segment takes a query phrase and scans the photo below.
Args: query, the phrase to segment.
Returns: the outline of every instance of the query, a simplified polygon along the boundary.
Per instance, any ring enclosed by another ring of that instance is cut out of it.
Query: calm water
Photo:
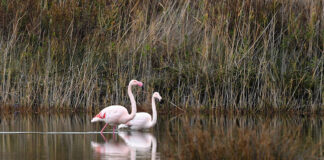
[[[229,130],[234,127],[238,127],[253,130],[257,130],[266,124],[270,129],[277,130],[285,129],[292,130],[302,127],[303,133],[302,138],[311,139],[315,143],[321,141],[323,134],[322,132],[323,128],[322,124],[323,118],[319,117],[313,117],[309,118],[305,117],[273,116],[228,116],[224,115],[212,116],[195,115],[159,116],[157,125],[152,130],[141,132],[120,131],[113,136],[111,127],[107,128],[103,138],[99,133],[104,124],[100,123],[90,123],[92,116],[87,114],[73,115],[66,114],[58,115],[43,114],[41,115],[30,115],[14,114],[0,117],[0,159],[100,159],[166,159],[165,153],[178,154],[182,146],[176,142],[187,137],[182,135],[187,134],[181,129],[184,124],[195,127],[198,123],[202,130]]]

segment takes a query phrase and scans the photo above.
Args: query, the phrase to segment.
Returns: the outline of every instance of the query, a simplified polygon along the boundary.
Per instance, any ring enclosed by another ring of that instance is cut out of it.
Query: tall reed
[[[26,106],[72,108],[90,108],[115,103],[128,103],[126,87],[130,79],[138,79],[145,82],[148,92],[158,91],[169,101],[182,106],[204,106],[228,109],[238,109],[261,110],[269,109],[282,110],[307,110],[316,111],[323,107],[324,97],[323,84],[324,12],[324,3],[320,1],[286,0],[271,0],[267,1],[241,0],[215,1],[209,0],[197,1],[145,0],[119,0],[115,1],[95,0],[91,1],[79,0],[60,1],[42,0],[2,0],[0,7],[0,83],[0,102],[7,105],[17,104]],[[138,92],[139,102],[143,101],[146,96]]]

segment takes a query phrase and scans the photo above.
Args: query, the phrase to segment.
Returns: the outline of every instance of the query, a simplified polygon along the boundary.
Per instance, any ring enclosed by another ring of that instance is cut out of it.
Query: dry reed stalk
[[[100,0],[91,1],[73,0],[65,2],[30,0],[23,3],[15,0],[0,2],[0,31],[1,39],[0,78],[1,82],[0,99],[2,104],[17,104],[60,108],[64,106],[75,108],[89,108],[118,103],[128,104],[126,88],[129,79],[139,79],[145,82],[148,90],[159,91],[165,99],[182,106],[191,107],[219,106],[224,109],[243,109],[257,111],[270,109],[279,110],[317,111],[322,109],[324,100],[323,93],[323,43],[323,10],[324,4],[320,1],[275,0],[271,1],[234,0],[226,1],[139,1],[121,1],[107,2]],[[138,92],[137,97],[140,103],[146,96]]]

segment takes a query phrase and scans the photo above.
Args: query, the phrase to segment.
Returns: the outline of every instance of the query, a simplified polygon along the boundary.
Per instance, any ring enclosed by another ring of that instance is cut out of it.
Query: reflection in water
[[[118,136],[121,137],[122,141],[118,141],[117,139],[113,138],[103,143],[91,142],[91,146],[95,154],[95,157],[99,157],[102,159],[128,159],[130,156],[130,159],[134,160],[137,158],[141,158],[148,159],[150,156],[152,160],[156,159],[156,151],[157,145],[156,138],[150,133],[145,133],[136,131],[134,132],[118,132]]]
[[[144,132],[119,132],[114,138],[112,134],[105,133],[107,141],[105,142],[102,137],[97,131],[102,127],[102,124],[90,124],[92,116],[87,114],[47,114],[29,115],[19,114],[15,116],[11,115],[0,115],[0,159],[33,159],[105,159],[109,158],[120,159],[168,159],[173,154],[177,155],[184,154],[194,154],[191,152],[187,152],[181,143],[187,144],[190,140],[195,143],[196,139],[202,135],[193,135],[200,132],[187,132],[195,129],[209,132],[213,136],[217,133],[220,135],[226,135],[227,139],[220,137],[209,137],[210,147],[215,146],[222,147],[222,144],[228,146],[236,139],[231,137],[238,137],[236,133],[255,133],[255,138],[264,137],[272,143],[276,143],[273,146],[279,150],[283,150],[284,145],[287,149],[296,148],[301,149],[286,154],[302,153],[304,155],[318,150],[309,149],[310,143],[313,147],[323,140],[324,126],[323,124],[324,116],[305,116],[271,115],[266,116],[254,115],[230,115],[226,114],[212,115],[180,115],[172,117],[166,116],[159,116],[157,125],[153,128],[154,132],[150,133]],[[295,133],[299,131],[295,139],[289,138],[290,133]],[[323,145],[319,145],[318,153],[323,153]],[[199,147],[197,143],[190,147]],[[291,140],[290,144],[285,139]],[[299,146],[289,145],[291,144],[296,144]],[[107,132],[112,131],[111,127]],[[240,136],[244,140],[247,138]],[[120,148],[116,151],[114,148]],[[220,150],[221,153],[225,151]]]
[[[152,160],[156,159],[156,154],[157,142],[155,137],[150,133],[145,133],[134,131],[129,134],[125,132],[119,132],[118,134],[126,143],[132,150],[132,158],[130,159],[136,159],[133,157],[141,157],[142,154],[145,158],[145,155],[148,155],[150,152],[151,150],[151,158]],[[151,148],[152,145],[152,150]]]
[[[99,143],[91,141],[91,146],[95,153],[95,156],[97,156],[103,159],[119,159],[126,158],[129,156],[130,152],[130,148],[123,142],[119,142],[113,139],[103,143]]]

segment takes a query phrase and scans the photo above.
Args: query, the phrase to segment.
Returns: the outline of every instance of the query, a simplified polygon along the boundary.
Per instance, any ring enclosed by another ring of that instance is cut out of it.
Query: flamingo
[[[93,124],[93,122],[102,121],[106,123],[104,127],[102,128],[101,133],[101,135],[108,124],[109,124],[113,126],[113,132],[115,132],[115,127],[120,124],[126,123],[134,118],[136,114],[136,104],[134,96],[132,93],[132,86],[137,85],[141,87],[143,86],[143,83],[139,81],[135,80],[131,80],[128,86],[128,94],[130,98],[132,111],[131,110],[131,114],[129,114],[126,108],[122,106],[118,105],[115,105],[109,106],[101,110],[91,121]]]
[[[156,124],[157,118],[157,113],[156,109],[155,98],[157,98],[160,102],[162,99],[162,98],[158,92],[154,92],[152,96],[152,106],[153,120],[151,116],[151,115],[145,112],[140,112],[136,113],[135,118],[130,121],[126,122],[128,123],[120,124],[117,129],[124,128],[130,127],[130,129],[138,130],[143,129],[147,129],[152,127]]]

